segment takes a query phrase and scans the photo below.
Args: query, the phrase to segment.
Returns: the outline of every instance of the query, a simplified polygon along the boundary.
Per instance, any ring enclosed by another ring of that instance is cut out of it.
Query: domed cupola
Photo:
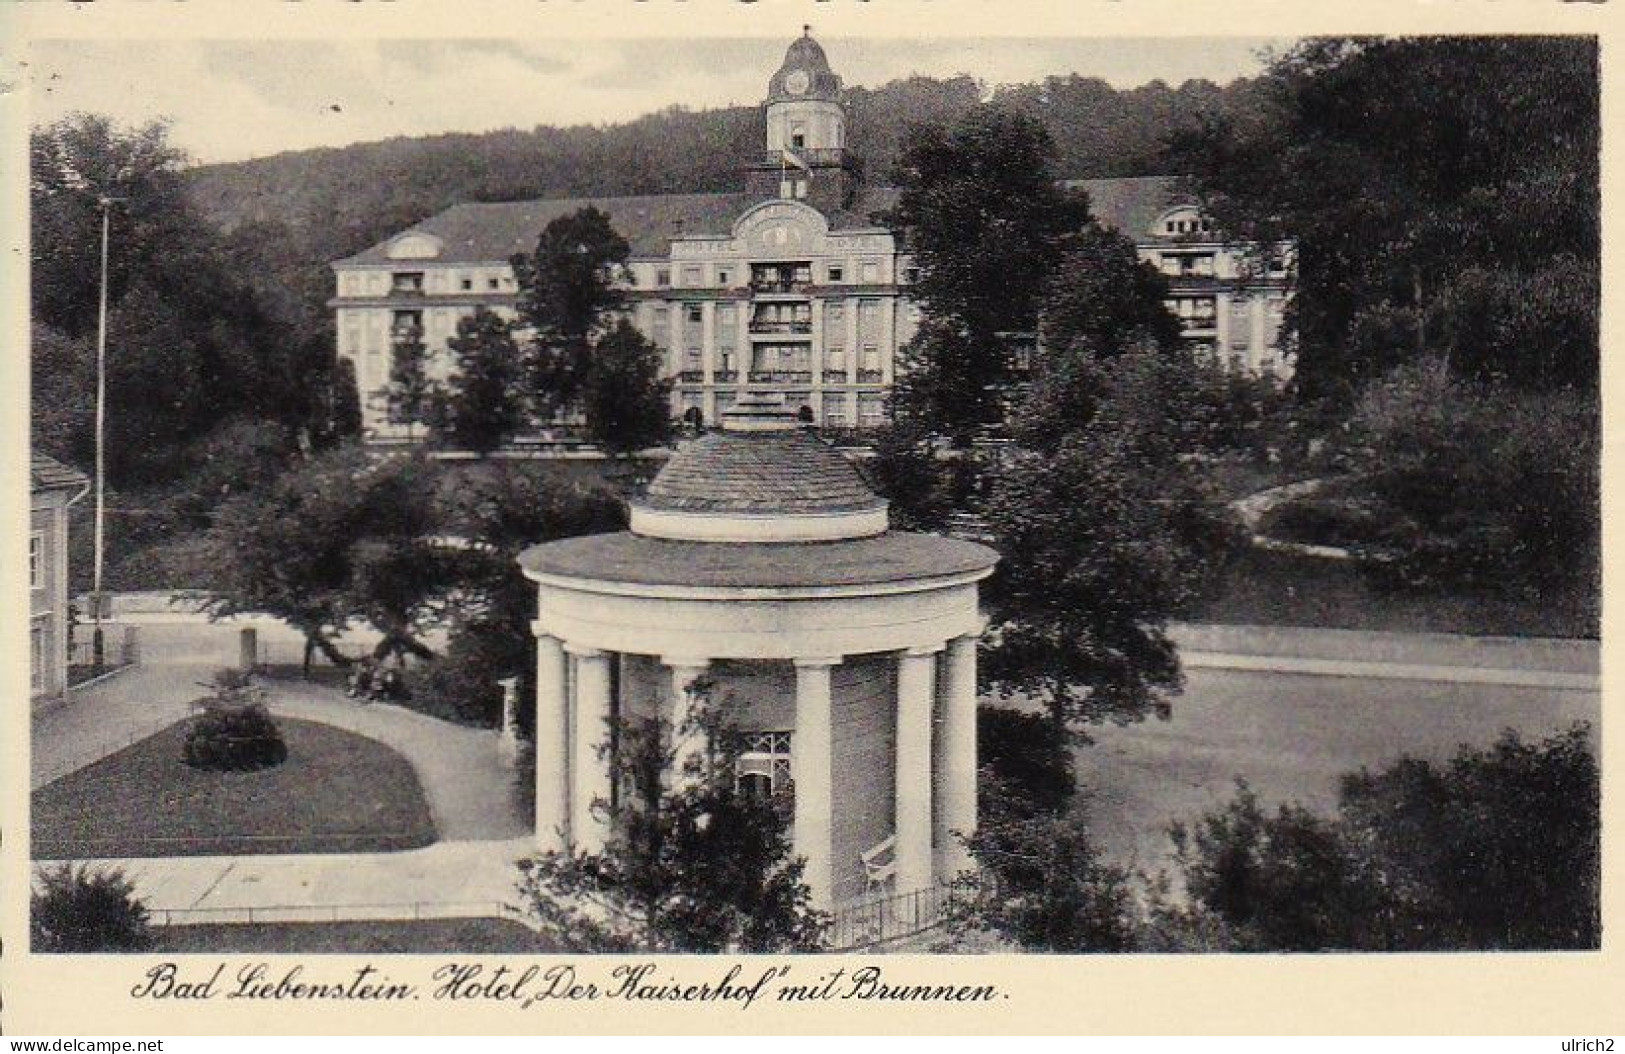
[[[723,430],[702,436],[673,457],[651,483],[642,499],[631,503],[631,531],[644,537],[701,542],[799,542],[855,539],[882,534],[888,529],[887,503],[872,492],[846,458],[800,425],[794,413],[777,401],[747,397],[723,414]]]
[[[804,27],[804,35],[791,44],[780,67],[770,80],[767,103],[813,100],[837,102],[840,96],[841,80],[832,70],[823,49],[810,35],[810,27]]]

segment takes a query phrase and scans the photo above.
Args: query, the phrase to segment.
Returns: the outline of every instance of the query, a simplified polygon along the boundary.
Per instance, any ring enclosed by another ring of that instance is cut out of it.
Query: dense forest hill
[[[764,132],[761,107],[733,107],[694,111],[675,107],[624,123],[404,138],[200,167],[188,172],[188,190],[197,208],[235,244],[263,283],[272,278],[275,299],[290,298],[308,317],[328,294],[325,266],[456,202],[512,200],[541,197],[719,191],[738,187],[740,161],[758,156]],[[915,77],[878,87],[848,89],[849,145],[870,179],[885,180],[915,124],[948,121],[988,97],[1042,119],[1056,141],[1058,177],[1084,178],[1165,173],[1165,145],[1171,135],[1215,117],[1246,117],[1256,82],[1241,79],[1225,86],[1194,80],[1173,88],[1159,81],[1128,90],[1115,89],[1101,79],[1073,75],[990,89],[967,75],[948,79]]]

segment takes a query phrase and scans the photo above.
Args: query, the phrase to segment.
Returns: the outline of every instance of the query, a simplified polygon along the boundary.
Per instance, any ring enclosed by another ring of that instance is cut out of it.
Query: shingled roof
[[[997,563],[997,553],[981,544],[933,535],[895,532],[860,539],[813,543],[719,544],[643,537],[625,532],[576,537],[530,547],[518,558],[523,569],[533,577],[552,576],[660,586],[788,589],[898,583],[984,572]]]
[[[795,515],[881,508],[885,503],[868,489],[854,467],[844,456],[805,430],[734,432],[709,432],[672,457],[649,485],[641,504],[651,508],[699,512]]]
[[[79,471],[39,452],[31,451],[30,458],[31,482],[31,492],[62,489],[80,489],[89,486],[89,478]]]
[[[760,200],[744,192],[546,199],[491,203],[457,204],[353,256],[337,261],[335,265],[392,264],[387,247],[404,234],[421,233],[435,236],[444,245],[434,263],[464,264],[506,262],[517,254],[533,252],[538,235],[553,220],[590,206],[608,214],[612,227],[628,240],[633,257],[669,257],[673,238],[682,235],[728,236],[736,219]],[[897,192],[880,189],[860,194],[852,208],[829,215],[831,229],[844,230],[873,226],[871,214],[890,206]]]
[[[1063,185],[1070,189],[1081,189],[1088,192],[1092,214],[1103,224],[1136,241],[1161,240],[1161,233],[1156,227],[1156,222],[1163,212],[1188,200],[1180,191],[1178,177],[1162,176],[1149,176],[1065,181]]]

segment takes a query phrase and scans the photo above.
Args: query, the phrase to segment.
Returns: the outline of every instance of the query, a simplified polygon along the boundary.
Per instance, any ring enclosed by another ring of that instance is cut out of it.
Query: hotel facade
[[[448,345],[460,320],[482,306],[512,319],[519,296],[511,258],[531,252],[547,223],[590,206],[601,210],[630,245],[626,307],[632,320],[665,354],[675,416],[712,425],[743,396],[771,395],[827,429],[865,429],[883,426],[901,349],[914,337],[920,315],[908,292],[918,273],[899,239],[875,219],[897,201],[896,189],[861,184],[848,151],[840,82],[817,41],[805,35],[794,42],[768,85],[763,153],[741,161],[743,190],[729,193],[562,199],[456,205],[334,265],[337,353],[355,366],[366,437],[375,441],[405,440],[408,428],[389,421],[387,393],[395,348],[421,339],[431,351],[429,373],[442,378],[450,371]],[[1216,239],[1195,209],[1178,197],[1175,179],[1151,177],[1074,182],[1089,193],[1098,219],[1135,239],[1142,257],[1167,273],[1174,289],[1170,303],[1195,345],[1234,369],[1285,376],[1291,371],[1278,342],[1286,273],[1247,274],[1246,254]]]

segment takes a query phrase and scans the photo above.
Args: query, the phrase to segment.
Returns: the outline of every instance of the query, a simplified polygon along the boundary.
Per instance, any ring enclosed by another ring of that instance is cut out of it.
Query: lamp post
[[[93,588],[92,592],[93,636],[92,645],[94,674],[99,675],[103,670],[105,661],[103,619],[104,516],[106,385],[106,345],[110,219],[112,204],[125,199],[101,196],[97,199],[102,212],[98,317],[95,423],[95,480]]]

